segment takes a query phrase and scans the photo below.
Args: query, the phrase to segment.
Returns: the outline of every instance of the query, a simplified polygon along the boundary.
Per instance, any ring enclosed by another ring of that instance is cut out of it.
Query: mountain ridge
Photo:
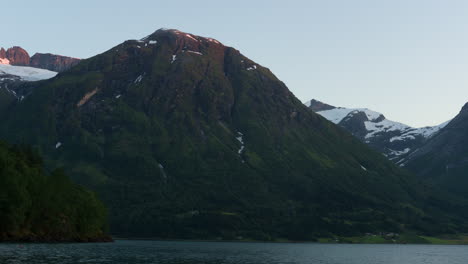
[[[468,197],[468,192],[465,187],[468,182],[466,175],[468,150],[466,146],[468,146],[468,102],[461,109],[458,115],[434,137],[432,138],[417,150],[410,154],[404,161],[405,167],[427,181],[440,186],[444,189],[460,195],[464,197]]]
[[[44,69],[57,72],[61,72],[67,70],[77,64],[81,59],[59,55],[48,53],[35,53],[31,58],[26,50],[18,46],[14,46],[5,50],[4,48],[0,48],[0,64],[7,64],[15,66],[27,66]]]
[[[347,108],[330,106],[314,99],[305,103],[312,111],[316,112],[332,122],[344,128],[360,139],[398,164],[402,164],[406,156],[420,147],[425,142],[443,128],[449,121],[443,123],[437,126],[429,126],[418,128],[414,128],[404,124],[386,119],[383,114],[364,108]],[[322,106],[326,105],[326,110]]]
[[[252,61],[233,48],[225,46],[216,40],[174,30],[159,30],[140,40],[128,40],[99,55],[80,61],[77,65],[53,78],[39,82],[24,83],[14,91],[25,100],[0,100],[0,136],[14,142],[30,143],[45,156],[48,166],[63,166],[76,182],[94,189],[110,208],[111,228],[114,234],[165,238],[232,239],[239,237],[267,240],[282,238],[305,240],[336,234],[360,234],[370,231],[399,232],[406,229],[426,233],[449,233],[464,229],[461,213],[453,213],[458,205],[449,205],[435,192],[430,192],[413,177],[393,164],[350,134],[304,106],[270,70]]]

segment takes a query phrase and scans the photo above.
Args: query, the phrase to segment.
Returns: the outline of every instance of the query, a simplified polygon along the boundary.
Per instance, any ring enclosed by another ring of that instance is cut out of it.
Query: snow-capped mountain
[[[335,107],[316,100],[312,100],[305,103],[310,109],[324,117],[330,121],[344,128],[376,150],[382,153],[395,163],[400,164],[408,154],[420,147],[426,140],[434,135],[447,124],[449,121],[439,125],[430,127],[414,128],[404,124],[386,119],[383,114],[364,108],[351,108]]]

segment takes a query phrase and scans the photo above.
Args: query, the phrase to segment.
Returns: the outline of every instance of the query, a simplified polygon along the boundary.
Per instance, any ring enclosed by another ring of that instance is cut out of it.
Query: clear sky
[[[468,100],[468,1],[464,0],[300,0],[277,1],[247,0],[225,1],[220,0],[164,1],[80,0],[75,1],[53,0],[15,0],[1,6],[1,31],[0,46],[7,47],[18,45],[31,52],[48,52],[83,58],[89,57],[102,52],[128,39],[139,39],[162,27],[173,28],[199,35],[215,38],[227,45],[237,48],[245,55],[262,65],[269,68],[303,101],[314,98],[336,106],[355,107],[365,107],[384,113],[387,118],[415,126],[435,125],[454,117]]]

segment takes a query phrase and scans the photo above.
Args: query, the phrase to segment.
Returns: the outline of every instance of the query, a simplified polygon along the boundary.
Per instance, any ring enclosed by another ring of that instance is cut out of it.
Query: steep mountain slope
[[[364,108],[350,108],[334,107],[313,99],[305,103],[310,109],[336,124],[344,128],[362,141],[366,143],[374,149],[382,153],[397,164],[401,165],[408,154],[417,149],[427,141],[431,137],[439,132],[448,122],[432,127],[415,128],[396,122],[386,119],[383,114]]]
[[[0,135],[10,141],[31,143],[46,156],[48,164],[64,166],[75,180],[96,190],[110,208],[111,228],[115,234],[137,236],[154,236],[170,238],[245,238],[268,239],[279,238],[304,239],[333,234],[359,234],[365,232],[415,230],[428,233],[444,233],[464,229],[464,220],[452,212],[463,214],[462,205],[448,203],[377,153],[371,150],[351,135],[308,109],[267,69],[246,58],[238,51],[215,40],[173,30],[159,30],[143,39],[127,41],[102,54],[82,61],[76,66],[51,79],[35,83],[24,83],[14,91],[25,100],[13,100],[1,110]]]
[[[452,192],[468,197],[468,179],[467,175],[468,167],[468,104],[466,104],[455,118],[436,135],[420,148],[409,155],[403,162],[406,167],[411,170],[424,179]]]

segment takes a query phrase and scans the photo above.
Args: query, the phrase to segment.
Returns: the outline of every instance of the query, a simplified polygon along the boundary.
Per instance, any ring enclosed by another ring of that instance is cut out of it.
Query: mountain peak
[[[146,41],[144,40],[156,40],[161,37],[168,37],[168,36],[176,40],[181,41],[179,40],[184,40],[185,42],[194,43],[206,42],[219,45],[224,46],[222,43],[215,39],[211,38],[204,37],[181,31],[177,29],[172,29],[162,28],[157,30],[153,33],[146,37],[140,40]]]
[[[14,46],[12,47],[7,49],[6,51],[2,48],[1,54],[0,55],[0,59],[8,60],[7,61],[7,63],[5,60],[3,64],[9,64],[21,66],[27,66],[29,63],[30,58],[29,55],[26,50],[18,46]]]
[[[329,105],[320,101],[313,99],[309,101],[304,104],[311,109],[311,110],[315,112],[334,109],[337,107]]]
[[[466,103],[462,108],[460,112],[468,112],[468,103]]]

